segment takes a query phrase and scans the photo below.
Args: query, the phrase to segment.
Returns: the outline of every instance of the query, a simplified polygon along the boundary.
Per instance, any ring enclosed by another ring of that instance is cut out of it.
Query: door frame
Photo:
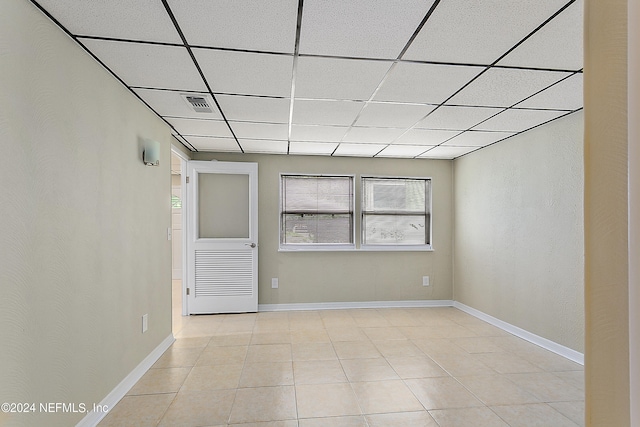
[[[182,287],[182,316],[188,316],[188,304],[186,292],[187,278],[188,267],[186,263],[187,259],[187,247],[186,249],[187,239],[186,221],[187,215],[188,197],[186,183],[187,163],[190,159],[183,152],[172,145],[171,148],[171,152],[180,158],[181,178],[180,187],[181,185],[182,219],[182,234],[181,238],[182,242],[182,273],[181,277]]]

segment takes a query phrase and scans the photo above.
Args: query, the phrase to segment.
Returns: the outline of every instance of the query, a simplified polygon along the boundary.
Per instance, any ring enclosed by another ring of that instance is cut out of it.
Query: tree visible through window
[[[396,178],[362,177],[362,190],[363,194],[362,213],[362,245],[430,245],[430,179],[422,178]]]

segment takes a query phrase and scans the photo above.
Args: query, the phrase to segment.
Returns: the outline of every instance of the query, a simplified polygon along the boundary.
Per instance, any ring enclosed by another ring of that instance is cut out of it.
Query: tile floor
[[[192,316],[174,323],[176,342],[110,412],[100,426],[363,427],[411,426],[430,427],[527,427],[531,426],[560,427],[584,426],[584,375],[582,366],[526,342],[454,308],[421,308],[417,309],[370,309],[282,312],[228,315]]]

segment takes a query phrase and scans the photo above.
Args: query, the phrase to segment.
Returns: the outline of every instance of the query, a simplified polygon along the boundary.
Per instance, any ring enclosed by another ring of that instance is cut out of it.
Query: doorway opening
[[[172,332],[175,337],[182,330],[188,319],[184,314],[183,287],[184,260],[183,241],[183,226],[184,222],[183,213],[184,192],[182,182],[185,160],[172,151],[171,156],[171,222],[172,234],[171,238],[172,246]]]

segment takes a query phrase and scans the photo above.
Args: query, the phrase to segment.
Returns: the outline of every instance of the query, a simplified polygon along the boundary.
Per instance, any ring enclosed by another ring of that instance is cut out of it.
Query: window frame
[[[360,186],[361,196],[359,217],[360,221],[360,250],[365,251],[433,251],[433,206],[432,202],[433,196],[433,183],[432,177],[398,176],[366,175],[360,175]],[[425,194],[425,202],[426,204],[424,214],[426,218],[428,214],[429,234],[424,236],[428,238],[429,243],[419,244],[365,244],[365,234],[366,230],[365,223],[365,216],[367,213],[365,209],[366,203],[365,199],[366,195],[364,190],[366,179],[395,180],[418,180],[428,182],[428,198]]]
[[[279,252],[314,251],[352,251],[356,249],[356,210],[356,174],[329,174],[307,173],[295,173],[279,173],[279,180],[278,220],[279,224],[278,231]],[[288,176],[295,177],[337,178],[335,177],[347,178],[351,180],[351,198],[350,202],[351,208],[351,228],[350,233],[351,243],[308,243],[304,244],[298,243],[283,243],[282,238],[283,227],[284,223],[283,218],[286,213],[283,206],[284,198],[284,178]]]

